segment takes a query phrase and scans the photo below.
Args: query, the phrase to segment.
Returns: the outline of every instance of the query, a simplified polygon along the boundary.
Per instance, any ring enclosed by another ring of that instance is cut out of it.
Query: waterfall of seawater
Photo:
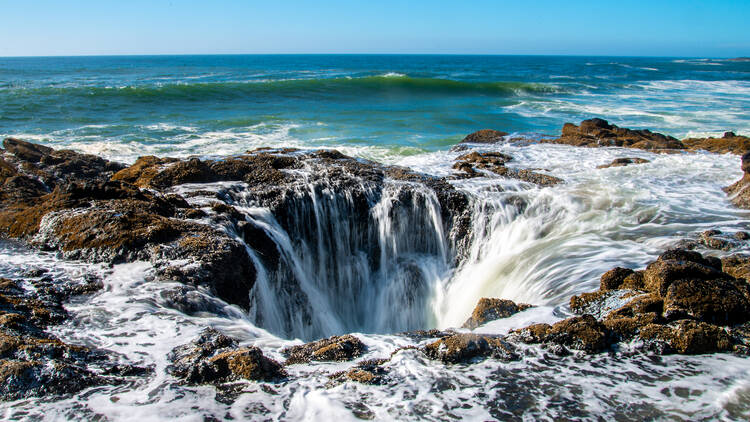
[[[278,335],[307,339],[352,332],[394,332],[435,326],[438,320],[430,304],[450,273],[453,260],[452,253],[445,231],[439,202],[434,192],[423,186],[406,182],[388,181],[380,188],[365,184],[344,188],[322,181],[309,181],[287,192],[282,215],[274,215],[267,209],[254,206],[247,196],[237,195],[236,207],[246,214],[247,220],[264,231],[273,242],[278,253],[278,259],[270,262],[248,245],[248,251],[258,271],[256,283],[251,293],[250,316],[261,326]]]
[[[246,215],[246,221],[261,230],[273,245],[271,253],[245,237],[258,276],[251,294],[250,318],[258,325],[284,338],[314,339],[330,335],[354,332],[391,333],[415,329],[459,327],[481,297],[497,297],[539,305],[560,306],[572,295],[595,289],[599,275],[618,265],[639,269],[676,239],[675,234],[691,232],[702,224],[690,210],[702,206],[707,223],[717,220],[711,214],[723,211],[724,203],[717,202],[715,211],[701,195],[707,192],[721,200],[721,192],[708,181],[690,172],[686,157],[663,157],[664,167],[647,167],[595,173],[578,169],[569,169],[566,183],[551,190],[511,181],[469,181],[455,184],[472,198],[469,246],[458,261],[456,247],[449,239],[450,222],[445,221],[435,192],[422,184],[390,180],[375,182],[354,178],[339,185],[324,178],[310,178],[287,189],[279,206],[270,209],[259,205],[251,193],[238,191],[231,194],[231,202]],[[627,183],[618,182],[625,172],[631,177]],[[677,187],[689,177],[693,185]],[[664,179],[667,172],[674,180]]]

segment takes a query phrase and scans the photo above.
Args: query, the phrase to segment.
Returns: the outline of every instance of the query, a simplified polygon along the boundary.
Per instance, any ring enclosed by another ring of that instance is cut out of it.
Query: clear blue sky
[[[730,57],[750,55],[750,0],[588,1],[577,0],[473,1],[372,1],[286,0],[146,1],[71,0],[67,1],[0,0],[0,56],[132,54],[319,53],[395,53],[645,55]]]

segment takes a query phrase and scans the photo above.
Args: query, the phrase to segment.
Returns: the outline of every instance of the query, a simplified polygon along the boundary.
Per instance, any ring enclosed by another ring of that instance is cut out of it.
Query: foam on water
[[[149,263],[122,264],[108,270],[102,267],[59,261],[50,254],[17,250],[5,245],[0,256],[4,274],[14,274],[29,266],[47,266],[78,274],[91,270],[103,274],[105,288],[91,299],[75,300],[66,306],[74,318],[52,331],[65,341],[105,348],[124,361],[155,368],[152,376],[134,384],[93,388],[59,401],[30,400],[1,404],[6,419],[59,419],[104,417],[115,420],[201,420],[208,415],[221,418],[326,419],[355,420],[359,416],[379,420],[553,418],[744,418],[750,415],[750,365],[746,359],[729,355],[656,357],[622,354],[559,358],[546,356],[540,349],[524,346],[522,361],[509,363],[492,360],[467,366],[448,366],[428,360],[415,350],[400,351],[387,365],[391,381],[381,387],[348,383],[327,387],[328,374],[349,368],[350,363],[320,363],[290,366],[290,380],[265,387],[251,383],[232,405],[214,400],[214,387],[183,387],[165,372],[168,351],[193,339],[204,326],[214,326],[243,342],[261,347],[266,355],[281,360],[280,348],[300,341],[280,338],[255,325],[246,313],[199,290],[192,293],[199,302],[212,304],[191,317],[168,306],[168,292],[182,287],[176,283],[153,283]],[[554,188],[538,188],[507,180],[457,182],[457,186],[475,195],[474,239],[469,259],[451,275],[436,273],[431,309],[440,327],[459,326],[481,296],[502,297],[539,305],[512,317],[477,328],[476,332],[502,334],[530,323],[558,321],[568,313],[565,303],[571,294],[596,289],[599,274],[616,265],[640,268],[673,241],[710,227],[732,231],[749,223],[747,212],[732,208],[719,188],[740,176],[737,156],[700,154],[653,155],[647,152],[614,148],[580,149],[565,146],[504,144],[490,148],[514,155],[513,165],[543,169],[567,181]],[[385,357],[397,348],[421,343],[399,335],[358,333],[369,349],[360,360]],[[393,162],[444,175],[457,153],[444,152],[405,157]],[[595,166],[628,155],[652,160],[648,164],[597,170]],[[263,209],[241,208],[258,221],[271,221]],[[185,186],[181,189],[227,189],[226,184]],[[402,312],[383,303],[381,313]]]

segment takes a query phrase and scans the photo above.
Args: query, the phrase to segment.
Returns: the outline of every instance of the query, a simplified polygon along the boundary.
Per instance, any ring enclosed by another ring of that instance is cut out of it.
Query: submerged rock
[[[597,166],[598,169],[601,169],[613,167],[620,167],[627,166],[633,164],[640,164],[649,163],[650,161],[645,159],[639,158],[616,158],[611,163]]]
[[[517,304],[510,300],[491,298],[481,298],[475,308],[470,318],[463,324],[463,328],[473,329],[488,322],[499,319],[509,317],[517,313],[532,307],[532,305],[523,303]]]
[[[284,364],[286,365],[305,363],[312,361],[344,361],[356,359],[364,353],[366,347],[358,337],[351,335],[344,335],[342,336],[334,336],[305,344],[286,348],[281,352],[289,357]]]
[[[486,170],[503,177],[515,179],[543,186],[552,186],[564,181],[556,177],[539,173],[526,169],[515,169],[506,167],[505,163],[512,160],[511,156],[497,152],[488,152],[480,153],[475,151],[467,154],[462,155],[457,158],[453,168],[462,172],[467,177],[480,177],[486,175],[476,170]]]
[[[388,382],[388,370],[382,366],[390,360],[386,359],[372,359],[370,360],[362,361],[352,368],[348,370],[335,373],[330,376],[330,381],[326,386],[331,387],[346,381],[354,381],[362,384],[375,385],[382,385]]]
[[[550,140],[542,140],[542,142],[588,147],[601,147],[610,146],[634,148],[653,151],[666,150],[680,150],[685,149],[685,145],[675,138],[646,130],[633,130],[619,127],[599,118],[582,121],[579,127],[571,123],[566,123],[562,129],[562,134],[559,138]]]
[[[188,384],[215,384],[239,380],[276,381],[288,376],[281,365],[272,359],[265,357],[260,349],[256,347],[238,347],[238,342],[234,339],[228,337],[213,329],[206,329],[193,342],[176,348],[170,353],[169,358],[172,363],[167,369],[169,373]]]
[[[112,361],[105,351],[66,343],[45,332],[48,326],[63,322],[68,316],[61,301],[70,296],[97,290],[101,285],[93,281],[89,284],[74,284],[51,281],[29,280],[34,286],[34,292],[26,291],[14,280],[0,279],[0,400],[14,400],[38,396],[73,394],[90,386],[123,382],[123,377],[141,376],[147,373],[147,369],[118,364]]]

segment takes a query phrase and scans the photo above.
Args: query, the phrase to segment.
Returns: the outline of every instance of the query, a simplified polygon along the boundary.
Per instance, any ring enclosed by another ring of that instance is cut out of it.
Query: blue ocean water
[[[750,62],[704,59],[599,57],[374,55],[240,55],[236,56],[157,56],[0,58],[0,135],[11,135],[131,161],[142,154],[176,155],[237,153],[259,145],[324,146],[341,147],[354,154],[383,159],[445,149],[472,131],[488,127],[511,132],[558,133],[563,123],[598,116],[623,126],[652,129],[679,137],[721,133],[727,130],[750,134]]]

